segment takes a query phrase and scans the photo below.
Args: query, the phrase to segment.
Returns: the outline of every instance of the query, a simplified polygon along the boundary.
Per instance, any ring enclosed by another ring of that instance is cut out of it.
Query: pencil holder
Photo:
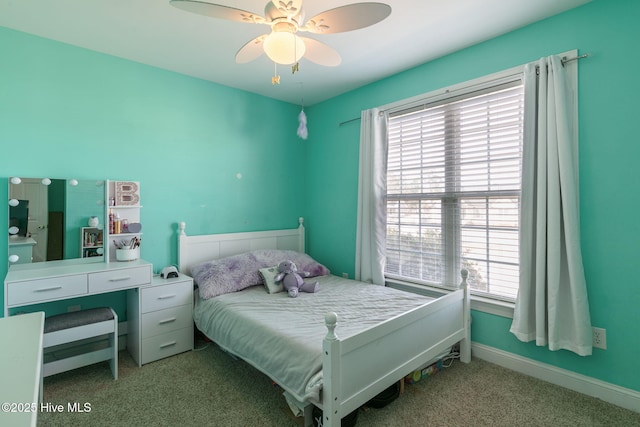
[[[127,248],[123,249],[116,249],[116,260],[119,261],[131,261],[135,260],[139,258],[139,252],[140,248],[138,246],[137,248],[131,249]]]

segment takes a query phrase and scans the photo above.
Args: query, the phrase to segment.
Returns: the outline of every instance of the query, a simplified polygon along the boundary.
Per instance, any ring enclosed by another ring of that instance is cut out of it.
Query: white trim
[[[472,88],[475,90],[481,90],[489,86],[494,86],[521,79],[524,65],[520,65],[511,68],[467,81],[431,91],[381,106],[380,110],[388,112],[392,114],[397,111],[407,109],[429,102],[429,103],[456,96],[460,93],[468,92]]]
[[[471,309],[474,310],[507,318],[513,318],[515,303],[511,302],[503,301],[471,294]]]
[[[478,358],[535,378],[593,397],[597,398],[612,404],[640,413],[640,392],[609,383],[590,377],[540,362],[478,343],[472,342],[472,355]]]

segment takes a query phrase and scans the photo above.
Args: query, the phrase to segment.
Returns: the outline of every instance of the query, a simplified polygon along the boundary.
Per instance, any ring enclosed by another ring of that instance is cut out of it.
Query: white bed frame
[[[341,419],[411,372],[421,368],[455,344],[460,342],[460,360],[468,364],[471,360],[470,341],[470,310],[466,271],[464,271],[460,288],[444,296],[346,339],[339,339],[339,321],[335,313],[326,313],[325,322],[328,331],[323,343],[323,377],[322,402],[311,402],[323,410],[323,427],[340,426]],[[257,249],[276,249],[305,251],[305,233],[303,218],[299,218],[299,227],[294,229],[193,236],[187,236],[184,222],[179,223],[179,246],[178,255],[180,271],[189,275],[191,267],[200,262],[233,255]],[[297,402],[299,407],[304,410],[305,426],[313,425],[312,404]]]

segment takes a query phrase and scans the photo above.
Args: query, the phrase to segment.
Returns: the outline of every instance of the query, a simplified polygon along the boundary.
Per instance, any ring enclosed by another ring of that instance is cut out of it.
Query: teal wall
[[[581,7],[404,72],[309,108],[309,122],[314,124],[309,141],[308,158],[314,158],[314,163],[332,167],[309,169],[307,192],[314,195],[307,204],[306,217],[313,226],[307,229],[313,255],[327,263],[334,272],[354,274],[354,266],[359,136],[360,122],[340,123],[360,116],[360,111],[486,75],[536,60],[540,57],[575,49],[591,55],[579,62],[580,186],[582,247],[593,325],[607,329],[607,351],[595,349],[592,357],[580,357],[566,351],[553,352],[517,341],[508,331],[512,320],[479,312],[473,312],[472,339],[477,342],[640,391],[640,371],[637,367],[637,356],[640,352],[640,288],[635,277],[638,261],[640,194],[632,183],[638,182],[638,162],[640,158],[640,140],[637,127],[640,57],[635,52],[640,33],[637,19],[640,15],[640,2],[629,0],[597,0]]]
[[[635,218],[640,210],[639,192],[629,184],[637,181],[640,146],[635,125],[640,81],[635,75],[640,65],[634,46],[640,38],[640,27],[635,22],[640,14],[640,3],[632,0],[597,0],[587,5],[423,65],[305,109],[309,119],[310,140],[302,142],[295,135],[299,107],[154,68],[0,28],[0,194],[0,200],[7,197],[7,177],[15,175],[61,178],[135,180],[142,184],[143,257],[153,263],[155,270],[176,261],[175,222],[186,221],[188,233],[197,234],[291,227],[302,214],[306,217],[308,251],[338,274],[354,272],[359,136],[359,121],[340,123],[360,116],[360,111],[479,77],[575,47],[592,55],[579,63],[581,216],[582,244],[593,325],[607,329],[608,351],[595,350],[592,357],[581,358],[565,351],[554,352],[519,342],[509,333],[510,319],[474,311],[472,340],[639,391],[640,371],[636,367],[640,346],[640,287],[636,284],[635,270],[640,229]],[[82,304],[109,304],[122,308],[122,294],[83,300]],[[281,165],[280,152],[296,159],[295,167]],[[0,259],[7,259],[6,245],[0,245]],[[64,311],[69,302],[45,309]],[[0,209],[0,223],[6,223],[7,210]],[[6,273],[6,267],[0,264],[0,277]],[[298,160],[307,158],[307,168]]]
[[[154,271],[177,262],[176,235],[177,222],[186,221],[188,233],[195,234],[257,230],[271,228],[295,228],[304,212],[300,195],[305,194],[305,178],[302,172],[305,144],[296,135],[300,107],[227,87],[6,29],[0,29],[0,201],[8,198],[8,176],[140,181],[141,188],[143,236],[142,257],[154,264]],[[74,300],[48,307],[49,312],[65,311]],[[7,259],[7,232],[0,247],[0,259]],[[83,306],[105,303],[105,296],[82,302]],[[7,223],[8,209],[0,209],[0,223]],[[0,278],[6,275],[6,263],[0,263]],[[284,163],[282,152],[296,161]]]

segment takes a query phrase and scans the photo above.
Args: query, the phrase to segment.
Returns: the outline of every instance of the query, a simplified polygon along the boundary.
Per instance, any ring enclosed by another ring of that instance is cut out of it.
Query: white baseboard
[[[605,382],[600,380],[563,369],[491,347],[477,343],[472,343],[472,355],[478,358],[512,370],[581,393],[636,412],[640,412],[640,392]]]

